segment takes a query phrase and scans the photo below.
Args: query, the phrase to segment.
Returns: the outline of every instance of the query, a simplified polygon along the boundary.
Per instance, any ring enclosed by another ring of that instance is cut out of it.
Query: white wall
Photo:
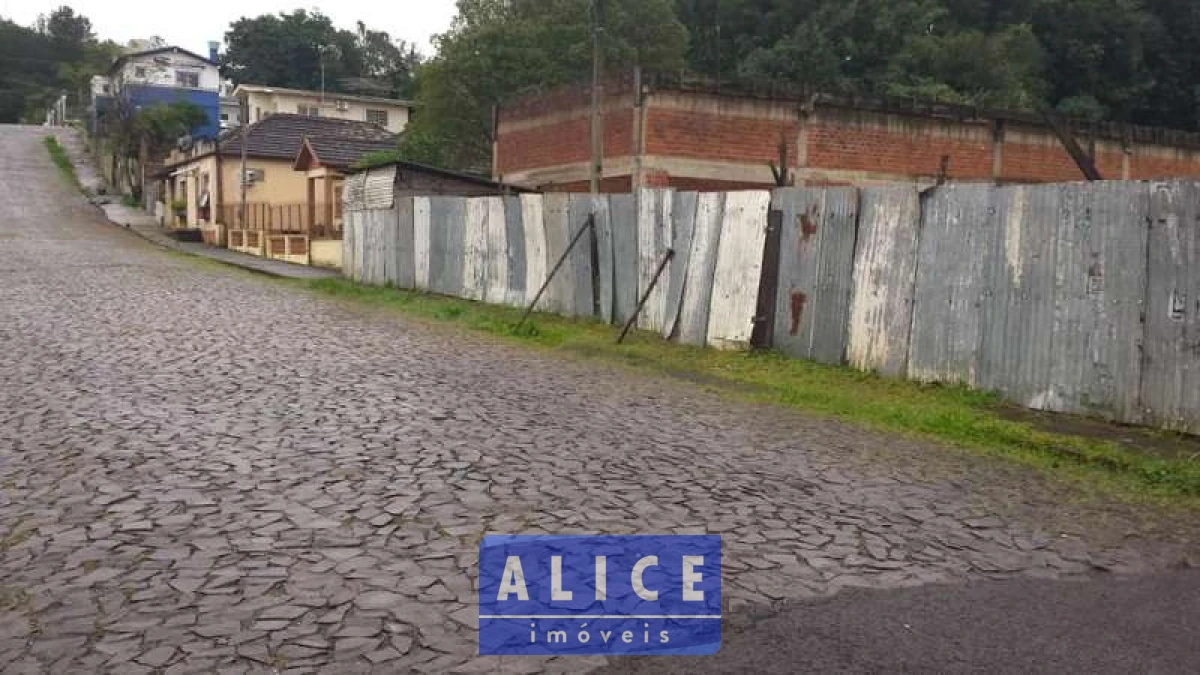
[[[122,84],[136,84],[169,87],[177,87],[176,71],[194,72],[199,74],[199,90],[216,91],[220,88],[220,75],[217,67],[183,54],[163,53],[130,58],[123,66],[118,76]],[[139,76],[138,68],[144,69]]]
[[[301,105],[307,108],[317,107],[320,117],[359,121],[367,121],[366,110],[386,110],[388,114],[387,130],[398,135],[406,128],[409,118],[409,107],[405,105],[358,101],[347,99],[339,99],[337,94],[327,94],[323,103],[318,95],[302,95],[278,92],[267,93],[261,92],[252,92],[248,97],[251,120],[256,121],[270,114],[297,114]],[[344,101],[344,110],[339,110],[338,100]]]

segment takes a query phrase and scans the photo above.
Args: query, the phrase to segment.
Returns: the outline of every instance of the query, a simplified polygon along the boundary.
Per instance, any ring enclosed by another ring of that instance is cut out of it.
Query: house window
[[[111,93],[111,88],[109,84],[104,84],[101,88],[102,93],[106,95]]]
[[[304,104],[297,104],[297,114],[315,117],[319,117],[319,108],[315,106],[308,106]]]
[[[134,69],[134,78],[146,78],[146,68],[143,66],[136,66]]]
[[[220,121],[224,122],[228,122],[229,120],[229,113],[220,113]]]
[[[199,88],[199,73],[195,72],[181,71],[176,71],[176,86],[184,88]]]
[[[366,112],[366,122],[378,125],[386,128],[388,124],[388,112],[385,110],[376,110],[368,109]]]

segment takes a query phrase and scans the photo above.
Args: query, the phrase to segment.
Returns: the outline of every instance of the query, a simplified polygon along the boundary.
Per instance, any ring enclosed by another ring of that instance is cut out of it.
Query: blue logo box
[[[718,652],[721,641],[721,536],[678,536],[488,536],[480,543],[479,614],[479,653],[486,655],[706,655]]]

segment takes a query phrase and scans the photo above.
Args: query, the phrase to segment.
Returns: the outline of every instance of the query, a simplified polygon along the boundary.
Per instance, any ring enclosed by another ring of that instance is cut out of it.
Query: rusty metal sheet
[[[414,197],[412,201],[413,217],[413,246],[414,284],[415,288],[426,291],[431,289],[430,269],[431,247],[431,230],[430,199],[426,197]]]
[[[360,173],[366,177],[363,184],[362,200],[365,209],[393,209],[395,193],[396,165],[391,165],[372,169]]]
[[[610,211],[610,225],[612,240],[614,301],[613,322],[623,325],[634,312],[638,298],[639,279],[638,270],[638,214],[636,197],[632,194],[620,194],[609,197]]]
[[[482,197],[476,199],[483,202],[486,213],[486,242],[484,300],[492,304],[506,304],[509,292],[509,259],[507,233],[507,224],[505,218],[503,197]]]
[[[1153,184],[1151,188],[1145,344],[1145,366],[1142,376],[1142,401],[1148,421],[1166,428],[1200,435],[1200,272],[1200,187],[1195,180]]]
[[[920,211],[919,194],[914,186],[865,188],[861,193],[858,243],[855,257],[847,358],[852,367],[894,377],[902,377],[906,374],[913,291],[919,235]]]
[[[709,311],[712,299],[713,283],[724,215],[725,193],[711,192],[698,194],[696,213],[684,284],[685,290],[681,304],[677,342],[697,346],[706,346]]]
[[[1050,388],[1056,276],[1054,262],[1058,223],[1062,207],[1062,187],[1055,185],[1038,186],[1011,186],[993,190],[989,215],[996,219],[998,229],[990,264],[983,272],[993,295],[984,307],[982,353],[978,386],[1002,393],[1009,399],[1035,409],[1046,408],[1045,394]]]
[[[727,193],[714,278],[707,333],[707,341],[710,346],[721,349],[743,349],[748,347],[754,323],[770,199],[770,191],[745,191]]]
[[[526,295],[526,244],[521,199],[515,196],[503,197],[503,205],[505,228],[505,238],[507,254],[507,293],[504,303],[513,306],[524,306]]]
[[[542,195],[532,194],[520,195],[521,217],[524,230],[525,256],[526,267],[525,286],[526,295],[522,304],[527,305],[532,302],[546,279],[549,269],[547,261],[547,243]],[[548,299],[544,296],[539,302],[536,309],[542,310],[547,308]]]
[[[461,297],[463,290],[463,277],[465,244],[466,198],[457,197],[439,197],[430,197],[431,217],[430,264],[431,290],[438,294]]]
[[[1146,289],[1147,219],[1150,193],[1145,183],[1099,182],[1074,184],[1064,186],[1063,212],[1059,225],[1056,253],[1057,284],[1051,377],[1054,389],[1046,394],[1052,404],[1046,407],[1067,412],[1092,414],[1134,423],[1141,418],[1138,399],[1141,374],[1142,313]]]
[[[986,272],[992,264],[1000,224],[991,207],[992,185],[961,185],[940,186],[927,194],[922,203],[921,237],[918,249],[908,370],[909,379],[924,382],[960,383],[975,387],[979,384],[984,328],[984,304],[990,302],[991,290]]]
[[[686,282],[686,275],[690,257],[698,198],[698,192],[676,192],[673,197],[672,218],[673,249],[676,253],[669,267],[670,276],[659,283],[667,283],[666,311],[662,333],[665,338],[670,339],[677,335]]]
[[[672,221],[673,198],[671,190],[641,190],[638,195],[638,276],[639,280],[637,296],[640,300],[650,287],[659,266],[673,242]],[[672,272],[672,265],[668,263],[659,282],[652,289],[637,321],[639,329],[661,332],[665,323],[667,291],[667,282]]]
[[[554,267],[564,255],[570,236],[570,202],[569,195],[556,193],[543,195],[543,221],[545,228],[548,271],[553,271]],[[574,285],[575,273],[572,256],[568,256],[550,282],[545,293],[545,310],[559,314],[572,315],[574,310]]]
[[[585,232],[571,251],[572,287],[572,302],[571,315],[581,317],[595,317],[595,298],[593,294],[593,238],[591,232]],[[571,196],[568,235],[568,242],[581,230],[588,227],[588,221],[594,206],[590,195],[576,194]]]
[[[773,192],[772,208],[781,211],[782,219],[778,292],[775,310],[773,346],[788,355],[829,364],[843,363],[846,347],[853,273],[858,201],[857,191],[852,188],[783,188]]]

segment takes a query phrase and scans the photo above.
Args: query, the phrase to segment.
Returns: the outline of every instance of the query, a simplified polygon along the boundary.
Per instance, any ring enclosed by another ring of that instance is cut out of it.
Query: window
[[[111,93],[111,88],[109,84],[104,84],[101,88],[102,93],[106,95]]]
[[[222,112],[224,113],[220,113],[220,121],[224,122],[228,122],[229,120],[229,113],[228,113]]]
[[[308,106],[304,104],[297,104],[297,114],[315,117],[321,116],[319,114],[319,108],[315,106]]]
[[[199,88],[199,73],[195,72],[181,71],[176,71],[176,86],[184,88]]]
[[[262,118],[261,109],[260,107],[256,107],[256,113],[255,117],[256,121],[261,121]]]
[[[146,68],[142,66],[136,66],[134,69],[134,78],[146,78]]]
[[[385,110],[376,110],[368,109],[366,112],[366,122],[378,125],[386,128],[388,124],[388,112]]]

